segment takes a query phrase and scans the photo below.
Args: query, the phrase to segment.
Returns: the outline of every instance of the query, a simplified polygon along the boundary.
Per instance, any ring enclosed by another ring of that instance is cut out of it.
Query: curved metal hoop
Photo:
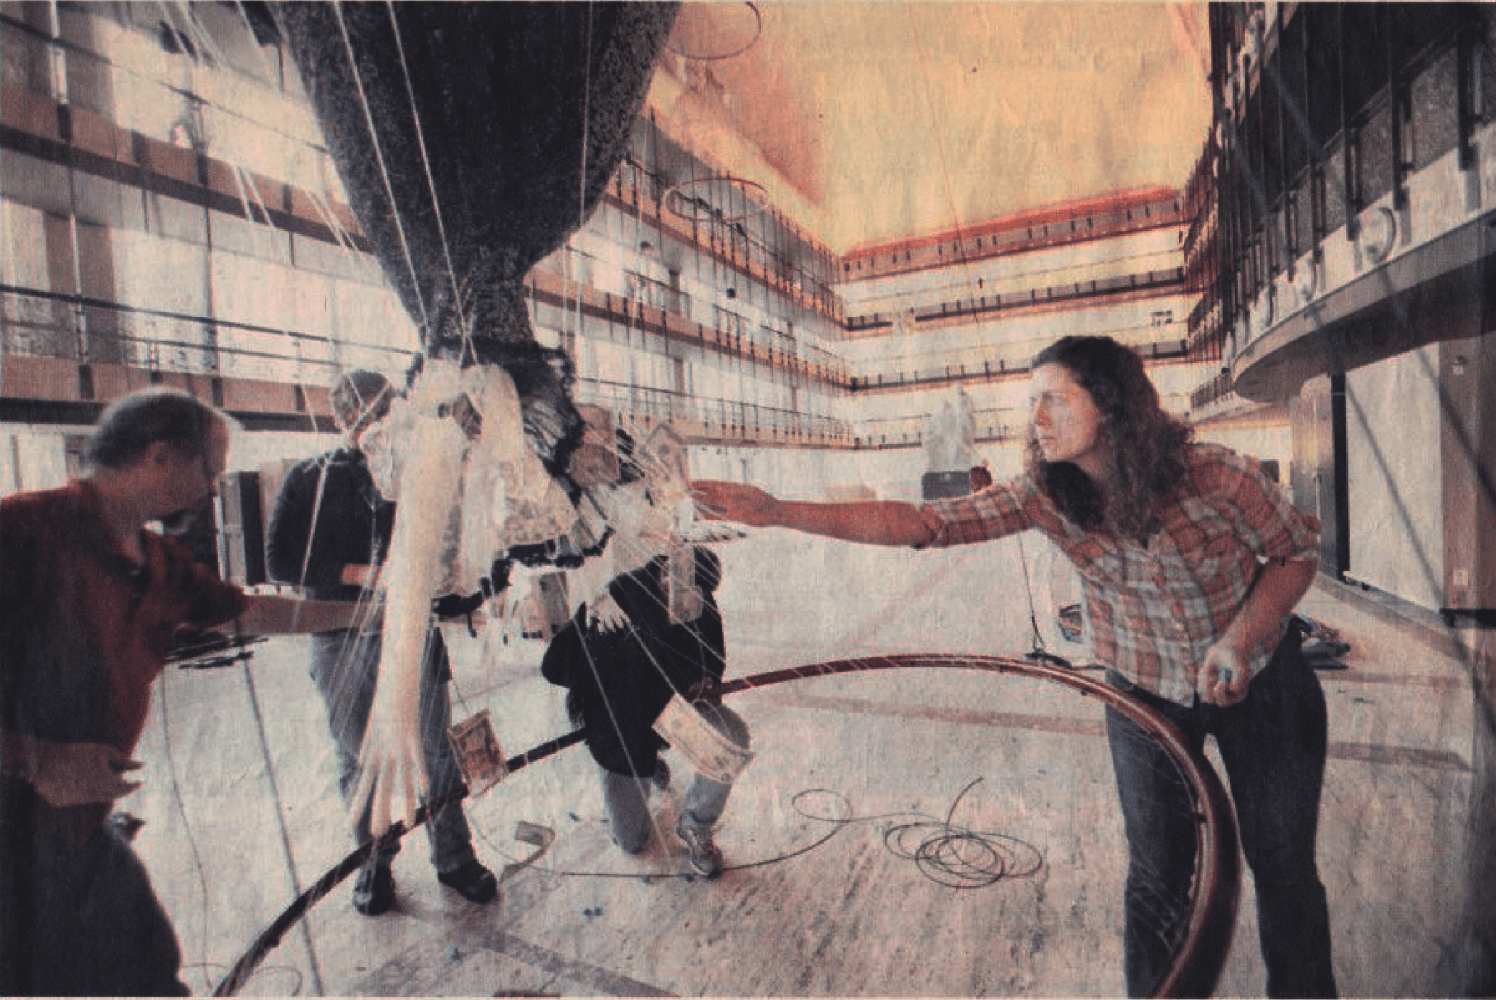
[[[1197,811],[1196,891],[1191,897],[1184,938],[1154,995],[1160,997],[1209,996],[1214,990],[1234,932],[1239,894],[1239,868],[1235,819],[1226,792],[1210,763],[1189,747],[1173,724],[1149,707],[1108,684],[1072,670],[1022,658],[974,655],[901,654],[835,660],[758,674],[726,682],[717,690],[724,696],[792,681],[848,673],[908,668],[973,670],[1018,675],[1051,681],[1097,698],[1139,726],[1168,753],[1187,783]],[[378,840],[362,844],[293,901],[259,936],[215,989],[214,996],[233,996],[297,920],[365,862],[378,844],[398,840],[447,804],[468,795],[465,786],[418,808],[412,827],[397,822]],[[529,749],[505,762],[511,773],[583,741],[584,730],[577,730]]]

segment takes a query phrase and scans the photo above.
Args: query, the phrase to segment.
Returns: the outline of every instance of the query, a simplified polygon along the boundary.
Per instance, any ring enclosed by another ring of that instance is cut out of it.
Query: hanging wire
[[[622,751],[626,757],[641,800],[647,801],[649,793],[649,779],[642,777],[644,761],[635,761],[629,749],[627,736],[622,723],[608,698],[600,669],[587,644],[586,632],[582,631],[579,635],[582,639],[581,646],[594,682],[594,690],[603,703]],[[639,644],[641,649],[668,684],[674,689],[668,676],[655,660],[652,652],[634,628],[630,621],[626,626]],[[657,842],[663,843],[665,835],[653,810],[647,814]]]
[[[413,291],[421,317],[422,327],[431,335],[431,321],[420,287],[420,279],[406,234],[404,224],[397,209],[398,204],[382,149],[372,111],[358,68],[358,63],[342,12],[343,0],[334,0],[332,7],[348,59],[350,74],[359,95],[359,104],[364,116],[384,187],[392,209],[392,214],[405,263],[408,269]],[[423,159],[426,152],[422,146]]]
[[[593,18],[593,7],[589,1],[588,11],[587,50],[585,57],[586,83],[583,96],[583,139],[581,145],[581,156],[579,188],[579,227],[585,223],[585,203],[588,131],[590,127],[591,65]],[[360,97],[360,103],[369,126],[383,180],[392,205],[396,204],[387,167],[380,151],[377,136],[373,136],[374,129],[371,110],[357,70],[351,42],[339,5],[336,10],[343,39]],[[390,8],[391,22],[401,54],[401,71],[416,122],[421,154],[434,205],[436,201],[436,191],[430,168],[429,156],[421,132],[421,128],[409,72],[393,9]],[[454,293],[460,305],[460,291],[451,260],[447,237],[440,220],[440,209],[437,205],[438,224],[449,276],[453,284]],[[415,269],[402,223],[397,213],[395,220],[408,266],[415,281]],[[668,676],[656,660],[644,639],[634,630],[634,637],[645,651],[654,667],[669,684]],[[319,487],[312,522],[314,526],[320,521],[320,505],[327,478],[324,473],[319,479]],[[344,657],[352,657],[361,651],[356,632],[350,633],[351,639],[344,652]],[[309,537],[306,551],[303,556],[302,577],[304,583],[313,540]],[[463,318],[465,350],[469,344],[467,338],[471,333],[470,325]],[[579,287],[577,298],[577,311],[579,330],[581,322],[581,296]],[[421,305],[424,320],[426,316],[424,302]],[[428,651],[433,634],[428,634]],[[613,725],[621,731],[615,716]],[[629,628],[633,631],[633,624],[629,623]],[[601,686],[599,677],[599,691]]]
[[[389,14],[391,30],[399,53],[401,72],[415,127],[415,133],[429,191],[448,277],[452,287],[453,304],[463,336],[459,359],[473,351],[471,340],[474,331],[464,312],[463,297],[452,259],[436,187],[431,168],[421,121],[395,9],[392,0],[386,0],[386,7]]]
[[[207,948],[207,890],[205,870],[186,810],[172,749],[171,718],[167,708],[166,691],[170,670],[161,677],[158,700],[164,749],[168,760],[172,796],[179,812],[202,893],[200,947]],[[265,772],[271,788],[288,876],[294,890],[299,896],[301,889],[295,867],[290,835],[285,822],[284,804],[272,762],[249,660],[246,656],[242,661],[245,686],[254,713]],[[261,223],[268,228],[273,225],[270,214],[260,195],[257,185],[248,181],[242,168],[231,163],[231,173],[250,224],[256,222],[250,203],[259,209]],[[196,41],[199,50],[213,49],[226,65],[227,59],[211,34],[200,29],[189,12],[177,18],[178,3],[165,3],[163,8],[178,30],[186,29]],[[319,959],[309,925],[303,922],[301,929],[311,966],[311,972],[316,992],[323,993]],[[325,484],[325,475],[319,475],[319,485],[302,568],[303,586]],[[340,246],[351,252],[352,248],[338,236]],[[336,236],[340,227],[329,224]],[[308,413],[314,431],[315,419]]]
[[[302,892],[299,877],[296,872],[294,852],[289,830],[286,823],[284,803],[274,769],[270,762],[270,750],[258,697],[255,689],[250,661],[246,660],[242,663],[243,674],[262,754],[266,764],[266,774],[270,784],[279,834],[287,870],[294,891],[299,897]],[[301,928],[310,963],[314,989],[318,995],[326,994],[320,974],[321,966],[308,923],[302,920]]]
[[[1023,532],[1017,532],[1016,539],[1018,544],[1023,575],[1025,592],[1029,613],[1029,620],[1033,643],[1033,647],[1030,654],[1034,659],[1049,657],[1038,621],[1031,583],[1029,562],[1023,547]]]
[[[171,737],[170,717],[168,713],[167,686],[171,670],[163,670],[158,682],[157,694],[164,753],[167,761],[170,787],[173,801],[181,820],[201,895],[199,948],[205,955],[207,951],[208,929],[208,894],[206,870],[187,813]]]
[[[585,225],[587,216],[586,209],[586,194],[588,161],[587,157],[591,126],[590,113],[591,91],[591,74],[593,58],[593,22],[595,9],[594,0],[587,0],[587,21],[585,50],[583,54],[584,81],[582,110],[578,198],[578,230]]]

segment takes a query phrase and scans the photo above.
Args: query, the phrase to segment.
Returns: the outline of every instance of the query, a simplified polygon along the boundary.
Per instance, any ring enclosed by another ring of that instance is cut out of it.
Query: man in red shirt
[[[1324,694],[1288,625],[1289,613],[1308,589],[1316,571],[1319,523],[1296,508],[1253,460],[1220,447],[1192,442],[1190,428],[1166,414],[1137,354],[1108,337],[1065,337],[1036,356],[1030,381],[1032,416],[1026,469],[1020,476],[960,498],[933,501],[920,507],[895,501],[831,504],[782,501],[753,487],[730,483],[693,484],[703,515],[761,526],[781,526],[849,541],[917,547],[976,543],[1031,529],[1042,531],[1069,557],[1082,578],[1093,657],[1106,668],[1109,681],[1167,716],[1197,749],[1214,734],[1229,778],[1244,854],[1253,872],[1268,996],[1318,997],[1335,995],[1326,895],[1315,864],[1316,822],[1328,746]],[[1151,995],[1172,960],[1194,864],[1195,822],[1190,805],[1153,744],[1125,716],[1108,709],[1108,734],[1130,855],[1125,897],[1124,962],[1129,995]]]
[[[350,625],[358,609],[354,603],[309,601],[247,594],[212,575],[178,542],[146,527],[195,509],[212,493],[226,463],[231,425],[226,415],[182,392],[150,389],[121,398],[105,411],[89,440],[86,477],[57,489],[12,494],[0,500],[0,738],[4,741],[0,787],[0,991],[6,994],[183,995],[177,939],[135,852],[106,819],[115,800],[141,787],[131,774],[143,765],[131,758],[145,726],[152,683],[162,670],[173,633],[183,625],[204,628],[234,620],[245,634],[312,632]]]

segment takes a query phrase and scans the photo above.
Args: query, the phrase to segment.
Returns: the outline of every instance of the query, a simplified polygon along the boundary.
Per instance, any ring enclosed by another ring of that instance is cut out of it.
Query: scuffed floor
[[[957,671],[910,671],[805,680],[733,696],[752,728],[757,757],[736,787],[718,836],[730,869],[711,883],[690,877],[683,847],[670,831],[690,772],[673,752],[674,786],[660,804],[661,833],[641,857],[623,856],[608,839],[591,759],[578,747],[523,769],[467,807],[480,857],[503,875],[501,903],[476,908],[436,882],[422,833],[409,837],[396,866],[397,910],[374,920],[354,913],[345,881],[273,950],[244,992],[257,994],[582,995],[1115,995],[1120,993],[1120,890],[1124,853],[1099,705],[1053,683]],[[1444,995],[1458,988],[1446,963],[1467,887],[1462,846],[1471,785],[1471,687],[1454,649],[1317,588],[1302,607],[1353,644],[1344,670],[1321,672],[1330,706],[1331,742],[1319,854],[1331,902],[1338,982],[1344,996]],[[147,821],[136,843],[179,930],[193,990],[207,993],[272,918],[351,848],[320,702],[306,672],[306,640],[259,643],[248,666],[167,673],[142,750],[147,786],[121,806]],[[888,652],[1023,653],[1031,648],[1029,590],[1050,651],[1084,661],[1083,647],[1063,642],[1048,620],[1063,583],[1028,539],[1029,587],[1014,542],[925,554],[857,548],[772,530],[723,546],[730,678],[840,656]],[[566,731],[559,691],[538,677],[539,643],[473,638],[452,629],[454,719],[488,707],[509,755]],[[1043,858],[1040,868],[975,889],[947,887],[885,845],[888,828],[909,822],[981,834]],[[1263,993],[1248,878],[1235,943],[1219,985],[1222,996]],[[532,827],[555,833],[540,851]]]

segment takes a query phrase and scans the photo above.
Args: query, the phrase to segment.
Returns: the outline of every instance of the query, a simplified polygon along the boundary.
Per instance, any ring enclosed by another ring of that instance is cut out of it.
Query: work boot
[[[391,869],[388,864],[375,862],[366,866],[360,870],[353,891],[353,906],[359,912],[367,916],[377,916],[391,910],[395,899],[395,887]]]
[[[708,828],[700,828],[686,825],[684,817],[676,825],[677,836],[689,847],[691,864],[696,871],[707,878],[714,878],[722,872],[724,865],[723,855],[714,842],[712,829]]]
[[[439,882],[453,889],[470,902],[477,904],[486,904],[492,902],[498,895],[497,881],[493,873],[476,859],[472,859],[450,872],[437,873]]]

